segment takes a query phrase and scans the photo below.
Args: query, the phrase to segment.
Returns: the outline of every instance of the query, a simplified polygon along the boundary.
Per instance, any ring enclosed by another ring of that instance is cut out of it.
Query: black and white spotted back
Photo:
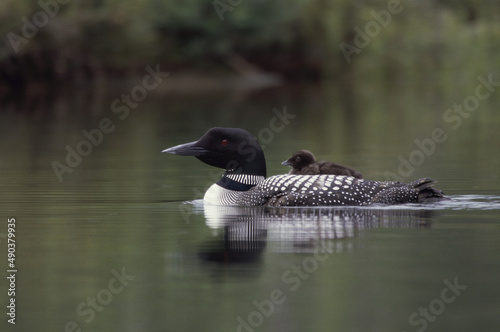
[[[260,183],[251,189],[241,194],[236,204],[248,205],[293,206],[337,206],[341,205],[362,206],[376,203],[387,204],[395,204],[413,202],[417,202],[422,188],[418,188],[432,182],[428,179],[423,179],[410,183],[388,182],[369,181],[346,176],[326,175],[286,175],[273,176]]]

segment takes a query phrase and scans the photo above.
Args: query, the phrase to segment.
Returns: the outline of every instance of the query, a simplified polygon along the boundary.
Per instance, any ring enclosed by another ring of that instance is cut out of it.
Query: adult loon
[[[428,177],[409,183],[369,181],[352,177],[331,175],[292,175],[288,174],[272,176],[266,179],[266,164],[263,150],[255,137],[245,130],[237,128],[211,128],[199,140],[192,142],[175,146],[161,151],[167,153],[188,156],[194,156],[205,163],[225,170],[222,178],[207,190],[204,197],[205,202],[220,205],[235,205],[304,206],[332,206],[345,205],[358,206],[374,204],[394,204],[423,202],[439,200],[444,197],[442,192],[432,187],[434,181]]]
[[[283,165],[292,167],[288,174],[306,175],[327,174],[351,176],[357,178],[362,178],[362,174],[359,172],[349,167],[331,162],[320,160],[322,161],[316,161],[314,156],[309,150],[298,150],[291,157],[282,163]]]

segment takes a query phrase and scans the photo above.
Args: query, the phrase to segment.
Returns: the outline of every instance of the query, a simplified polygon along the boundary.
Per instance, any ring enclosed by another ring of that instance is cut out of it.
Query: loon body
[[[224,169],[225,173],[219,181],[211,186],[205,194],[204,200],[209,203],[220,205],[238,205],[253,206],[258,205],[281,206],[335,206],[342,205],[361,206],[373,204],[395,204],[425,202],[439,200],[444,198],[443,193],[436,189],[432,188],[434,181],[429,178],[420,179],[410,183],[370,181],[348,176],[326,174],[322,175],[296,175],[288,174],[272,176],[266,179],[266,167],[264,154],[257,140],[247,131],[237,128],[211,128],[197,141],[180,145],[161,151],[168,153],[180,155],[193,156],[207,164]]]
[[[314,156],[309,150],[299,150],[293,154],[290,158],[282,163],[283,165],[292,167],[289,174],[306,175],[329,174],[350,176],[362,179],[362,174],[349,167],[331,162],[320,160],[322,161],[316,161]]]

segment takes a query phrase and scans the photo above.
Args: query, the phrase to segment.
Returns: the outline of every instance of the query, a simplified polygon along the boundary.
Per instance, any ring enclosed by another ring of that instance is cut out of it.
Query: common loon
[[[428,177],[409,183],[369,181],[352,177],[331,175],[292,175],[288,174],[272,176],[266,179],[266,164],[263,150],[255,137],[245,130],[237,128],[211,128],[200,139],[194,142],[178,145],[161,151],[167,153],[188,156],[194,156],[205,163],[225,170],[222,178],[207,190],[204,197],[205,202],[220,205],[238,205],[255,206],[259,205],[280,206],[332,206],[345,205],[358,206],[374,204],[394,204],[423,202],[439,200],[444,197],[442,191],[432,188],[434,181]]]
[[[309,150],[299,150],[293,154],[290,158],[282,163],[283,165],[292,167],[288,174],[306,175],[329,174],[350,176],[361,179],[363,174],[349,167],[331,162],[320,160],[322,161],[316,161],[314,156]]]

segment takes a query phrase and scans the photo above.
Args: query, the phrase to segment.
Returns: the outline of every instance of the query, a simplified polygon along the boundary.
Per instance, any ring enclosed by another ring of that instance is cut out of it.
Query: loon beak
[[[285,166],[291,166],[291,162],[288,160],[286,160],[281,163],[281,164]]]
[[[209,152],[210,151],[202,147],[195,145],[199,142],[198,141],[194,141],[196,142],[193,142],[182,144],[163,150],[162,153],[168,153],[177,155],[190,156],[200,156],[205,154]]]

